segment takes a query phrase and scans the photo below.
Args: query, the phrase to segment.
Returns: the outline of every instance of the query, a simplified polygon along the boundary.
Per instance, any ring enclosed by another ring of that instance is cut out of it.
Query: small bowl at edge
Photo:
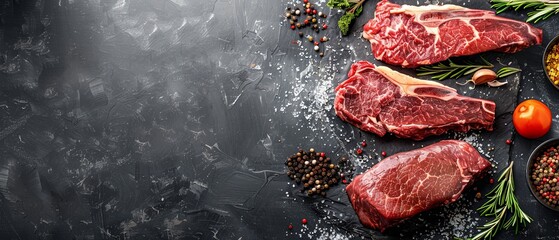
[[[542,143],[537,147],[533,150],[528,160],[526,168],[526,179],[530,190],[533,196],[537,199],[539,203],[550,209],[555,211],[559,211],[559,204],[555,207],[553,207],[548,204],[542,199],[538,195],[535,188],[536,188],[531,179],[531,170],[536,159],[544,153],[547,149],[551,147],[555,147],[559,146],[559,138],[554,138],[546,141]]]
[[[557,35],[549,42],[545,49],[544,53],[542,57],[542,61],[543,69],[545,73],[545,75],[549,82],[557,89],[559,89],[559,85],[554,84],[554,83],[551,79],[548,73],[547,68],[546,62],[546,58],[551,49],[554,45],[559,44],[559,35]]]

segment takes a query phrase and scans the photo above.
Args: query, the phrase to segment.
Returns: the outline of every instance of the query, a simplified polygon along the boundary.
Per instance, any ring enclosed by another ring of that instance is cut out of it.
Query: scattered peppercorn
[[[511,139],[507,139],[506,142],[507,145],[511,145],[512,144],[512,140]]]
[[[320,11],[308,0],[304,0],[302,6],[298,4],[291,7],[287,7],[284,14],[286,18],[289,23],[292,30],[299,29],[303,29],[309,27],[318,35],[322,29],[327,29],[323,26],[328,26],[323,22],[320,21],[316,18],[321,17],[325,18],[327,15]],[[318,48],[313,46],[314,50],[319,53],[320,57],[324,57],[324,53],[320,51],[321,47],[315,43],[314,43]],[[317,37],[319,44],[327,41],[327,37],[319,38]],[[291,44],[300,44],[300,41],[293,40]],[[303,38],[304,33],[299,32],[299,36]],[[305,17],[303,17],[299,20],[302,14],[303,12]],[[312,43],[314,41],[308,40]]]
[[[301,224],[307,224],[307,222],[308,222],[306,218],[303,218],[301,222],[303,223]]]
[[[322,27],[323,31],[324,30],[328,28],[327,24],[323,24]]]
[[[356,152],[357,155],[361,155],[363,152],[364,151],[360,148],[358,148],[357,147]]]
[[[308,36],[307,38],[309,42],[313,42],[313,37],[312,36]]]
[[[387,153],[384,151],[382,151],[381,154],[384,158],[385,157],[387,156]]]
[[[477,192],[475,196],[475,198],[480,199],[482,196],[481,192]]]
[[[291,224],[289,224],[288,227],[289,230],[292,230],[293,229],[293,225]]]
[[[366,141],[364,139],[361,143],[362,148],[363,147],[366,147],[367,145]]]
[[[489,181],[490,184],[493,184],[494,183],[494,179],[492,178],[490,178]]]
[[[326,191],[340,180],[339,171],[340,173],[340,168],[338,165],[331,163],[331,159],[323,152],[317,152],[312,148],[307,152],[301,150],[287,159],[286,164],[288,168],[287,173],[288,177],[293,180],[298,184],[303,183],[302,193],[306,191],[307,196],[318,195],[326,196]]]

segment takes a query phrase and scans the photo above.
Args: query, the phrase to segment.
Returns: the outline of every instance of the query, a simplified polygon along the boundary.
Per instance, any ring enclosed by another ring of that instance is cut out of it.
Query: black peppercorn
[[[324,152],[317,153],[312,147],[308,153],[301,149],[284,163],[288,166],[287,176],[298,184],[302,183],[304,188],[300,190],[310,196],[317,195],[325,196],[327,190],[333,185],[339,182],[339,176],[337,172],[338,166],[332,163],[330,158],[326,156]]]

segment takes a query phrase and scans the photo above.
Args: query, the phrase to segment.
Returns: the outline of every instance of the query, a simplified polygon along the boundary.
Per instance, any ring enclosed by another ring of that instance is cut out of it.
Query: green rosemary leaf
[[[514,181],[513,168],[514,162],[511,162],[509,166],[499,176],[497,185],[486,195],[488,199],[478,210],[482,216],[492,216],[494,218],[479,228],[480,232],[472,238],[474,240],[491,239],[501,230],[507,230],[511,228],[515,228],[515,234],[518,233],[520,226],[524,227],[533,220],[522,210],[514,193]],[[510,213],[508,220],[506,219],[509,214]]]
[[[476,63],[469,61],[465,61],[462,63],[456,62],[450,59],[446,61],[427,66],[423,66],[416,69],[417,75],[420,76],[424,76],[431,75],[431,79],[442,80],[451,78],[455,79],[464,76],[469,75],[480,69],[487,68],[492,68],[493,65],[482,57],[481,60],[483,64]]]
[[[515,11],[531,8],[534,9],[533,11],[528,13],[528,17],[525,22],[532,22],[536,23],[540,21],[544,20],[553,15],[559,13],[559,3],[555,1],[545,0],[491,0],[492,8],[496,9],[496,13],[499,14],[509,9],[513,9]]]
[[[503,78],[518,72],[522,71],[521,69],[510,67],[503,67],[497,71],[497,77],[499,78]]]

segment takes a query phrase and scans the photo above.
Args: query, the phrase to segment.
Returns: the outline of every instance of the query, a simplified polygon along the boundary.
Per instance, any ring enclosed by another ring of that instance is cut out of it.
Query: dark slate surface
[[[475,190],[469,190],[457,203],[427,212],[383,234],[361,227],[340,184],[329,191],[327,198],[308,198],[284,176],[284,160],[301,147],[324,151],[336,161],[343,156],[349,157],[358,174],[379,161],[381,150],[389,154],[422,146],[446,138],[466,139],[493,161],[496,170],[502,169],[510,159],[516,161],[517,194],[521,205],[535,221],[517,238],[555,239],[558,216],[540,205],[530,194],[524,179],[525,162],[532,149],[544,140],[559,135],[557,91],[546,80],[540,63],[544,46],[536,46],[517,54],[483,54],[497,66],[509,65],[523,68],[523,73],[507,78],[509,85],[501,88],[459,86],[449,80],[443,83],[457,88],[465,95],[493,99],[498,103],[496,131],[446,135],[419,142],[401,140],[390,136],[382,138],[361,131],[339,120],[332,110],[333,88],[342,81],[351,63],[357,60],[373,61],[368,44],[359,37],[361,27],[373,14],[376,1],[367,1],[363,15],[353,27],[353,36],[341,38],[335,26],[339,13],[326,8],[323,0],[320,8],[328,14],[329,29],[320,33],[331,38],[324,46],[326,57],[320,58],[289,29],[282,15],[285,8],[294,4],[286,1],[106,0],[7,0],[0,3],[0,239],[369,239],[430,239],[472,236],[476,225],[488,221],[474,211],[481,203],[474,199]],[[540,140],[528,140],[513,134],[510,118],[516,102],[528,98],[540,99],[552,108],[555,123],[552,131]],[[558,16],[534,25],[544,29],[544,45],[557,33]],[[487,1],[439,1],[489,10]],[[352,153],[362,140],[369,142],[363,158]],[[488,192],[490,176],[475,184],[479,191]],[[521,20],[527,18],[525,13],[507,12],[504,16]],[[502,232],[497,239],[512,239],[511,232]],[[515,139],[511,149],[503,142],[509,138]],[[425,1],[402,1],[396,3],[421,4]],[[305,227],[299,223],[303,217],[309,220]],[[291,231],[286,228],[291,222],[295,227]],[[413,75],[412,70],[396,69]]]

